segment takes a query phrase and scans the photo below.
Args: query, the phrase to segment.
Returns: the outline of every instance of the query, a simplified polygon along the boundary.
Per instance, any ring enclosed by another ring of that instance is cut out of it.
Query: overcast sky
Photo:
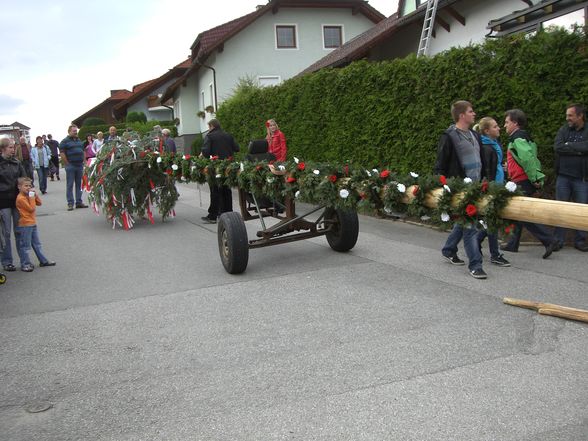
[[[52,132],[55,139],[63,139],[70,122],[108,97],[111,89],[132,89],[133,85],[158,77],[188,57],[191,44],[199,33],[253,11],[258,4],[265,4],[267,0],[216,0],[211,2],[190,0],[140,1],[105,0],[98,2],[82,2],[70,0],[28,0],[2,2],[2,25],[0,31],[2,54],[0,65],[0,124],[10,124],[17,121],[31,127],[31,137]],[[387,16],[397,11],[397,0],[370,0],[369,4]]]

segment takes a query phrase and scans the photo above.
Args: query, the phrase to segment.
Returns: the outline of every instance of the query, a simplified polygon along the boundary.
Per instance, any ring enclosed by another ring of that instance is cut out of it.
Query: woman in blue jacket
[[[37,136],[35,146],[31,150],[31,158],[33,166],[37,171],[39,182],[39,188],[44,195],[47,191],[47,178],[49,171],[49,165],[51,158],[51,153],[50,149],[43,141],[42,136]]]

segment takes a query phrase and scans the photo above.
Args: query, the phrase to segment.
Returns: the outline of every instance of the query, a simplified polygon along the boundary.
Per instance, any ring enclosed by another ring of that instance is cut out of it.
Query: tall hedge
[[[220,106],[217,116],[226,130],[230,131],[243,146],[250,140],[264,137],[264,120],[275,118],[288,139],[289,157],[296,156],[309,160],[352,161],[371,166],[390,163],[397,171],[430,173],[434,164],[438,137],[451,123],[450,106],[453,101],[463,99],[471,101],[478,116],[493,116],[503,125],[504,111],[513,108],[522,108],[529,116],[529,129],[539,147],[539,154],[548,176],[553,179],[553,140],[558,129],[565,121],[565,106],[571,102],[588,103],[588,42],[585,30],[566,31],[560,28],[530,36],[522,35],[488,40],[485,44],[452,49],[430,58],[410,56],[403,59],[373,63],[361,61],[339,69],[325,69],[315,73],[291,79],[276,87],[260,88],[248,86],[239,88],[232,97]],[[508,139],[503,132],[503,144]]]

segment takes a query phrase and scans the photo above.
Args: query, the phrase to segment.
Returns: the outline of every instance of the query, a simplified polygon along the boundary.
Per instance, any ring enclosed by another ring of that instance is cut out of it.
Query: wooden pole
[[[581,230],[588,230],[588,204],[583,204],[526,197],[516,196],[510,199],[509,203],[500,214],[502,218],[518,221],[524,221],[548,225]],[[424,204],[430,208],[436,208],[438,200],[444,190],[440,188],[432,191],[425,198]],[[406,190],[404,202],[408,204],[414,199],[413,190],[415,186],[411,186]],[[479,210],[483,213],[484,208],[487,204],[487,200],[483,199],[476,204]],[[453,205],[458,205],[461,196],[458,194],[454,197]]]
[[[580,309],[567,307],[554,304],[530,301],[519,299],[509,298],[507,297],[503,299],[503,303],[511,305],[534,310],[543,315],[557,316],[558,317],[580,321],[588,323],[588,311]]]

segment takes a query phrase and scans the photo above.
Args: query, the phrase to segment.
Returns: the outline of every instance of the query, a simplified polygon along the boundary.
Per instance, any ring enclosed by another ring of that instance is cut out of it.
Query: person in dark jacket
[[[203,144],[200,156],[218,159],[228,159],[233,157],[234,153],[239,152],[239,147],[232,135],[227,133],[222,130],[218,119],[211,119],[208,123],[209,130],[203,141]],[[202,217],[203,221],[209,223],[216,223],[218,216],[222,213],[232,211],[232,193],[230,187],[214,185],[210,185],[210,204],[207,216]]]
[[[51,158],[50,177],[51,181],[54,181],[54,176],[56,176],[58,181],[60,180],[59,171],[60,166],[59,161],[59,142],[53,139],[52,134],[47,135],[48,140],[47,142],[51,152]]]
[[[577,203],[588,203],[588,125],[586,125],[586,111],[583,105],[573,104],[566,108],[566,124],[559,129],[555,141],[556,167],[557,178],[556,183],[556,199],[562,201],[573,201]],[[574,238],[574,248],[584,252],[588,251],[587,233],[583,231],[576,231]],[[557,243],[554,252],[563,247],[566,230],[559,227],[553,232]]]
[[[18,178],[28,176],[23,166],[15,157],[15,144],[13,140],[9,138],[2,138],[0,141],[0,214],[3,225],[3,238],[4,246],[2,250],[1,261],[4,271],[15,271],[16,269],[13,263],[11,240],[11,231],[14,231],[15,241],[18,241],[17,227],[19,218],[18,212],[16,208],[16,198],[18,194],[17,182]]]
[[[500,127],[494,118],[484,116],[474,128],[480,134],[481,140],[481,154],[485,178],[489,181],[494,181],[501,184],[504,184],[503,153],[502,148],[498,141],[500,134]],[[489,233],[485,230],[481,230],[478,234],[478,242],[481,250],[481,245],[486,236],[488,237],[489,246],[491,258],[491,263],[501,267],[509,267],[510,264],[499,251],[498,233]]]
[[[469,178],[473,181],[480,181],[483,176],[483,166],[480,152],[481,140],[479,135],[470,129],[474,122],[476,115],[469,101],[457,101],[452,104],[451,113],[455,123],[448,128],[441,136],[438,146],[435,173],[448,177],[454,177]],[[464,261],[459,258],[457,254],[459,241],[463,238],[464,246],[469,262],[468,266],[470,275],[477,279],[486,279],[487,275],[484,271],[482,265],[482,259],[477,238],[478,231],[474,225],[463,226],[456,223],[442,249],[442,254],[452,265],[465,265]]]
[[[87,208],[88,206],[82,202],[82,188],[81,186],[85,156],[83,144],[78,135],[78,127],[75,125],[70,125],[68,129],[68,136],[62,140],[59,146],[61,157],[65,167],[66,173],[66,195],[68,206],[68,211],[74,210],[74,196],[73,192],[75,184],[75,204],[76,208]]]
[[[527,117],[521,109],[513,109],[505,112],[505,122],[504,126],[509,138],[507,153],[507,168],[510,180],[517,184],[526,196],[534,197],[542,186],[545,175],[541,172],[541,165],[537,157],[537,150],[535,144],[526,130],[527,124]],[[553,239],[550,231],[543,225],[527,222],[518,222],[512,235],[507,244],[501,247],[501,251],[518,252],[519,245],[523,226],[543,244],[545,248],[543,259],[549,258],[557,245]]]

